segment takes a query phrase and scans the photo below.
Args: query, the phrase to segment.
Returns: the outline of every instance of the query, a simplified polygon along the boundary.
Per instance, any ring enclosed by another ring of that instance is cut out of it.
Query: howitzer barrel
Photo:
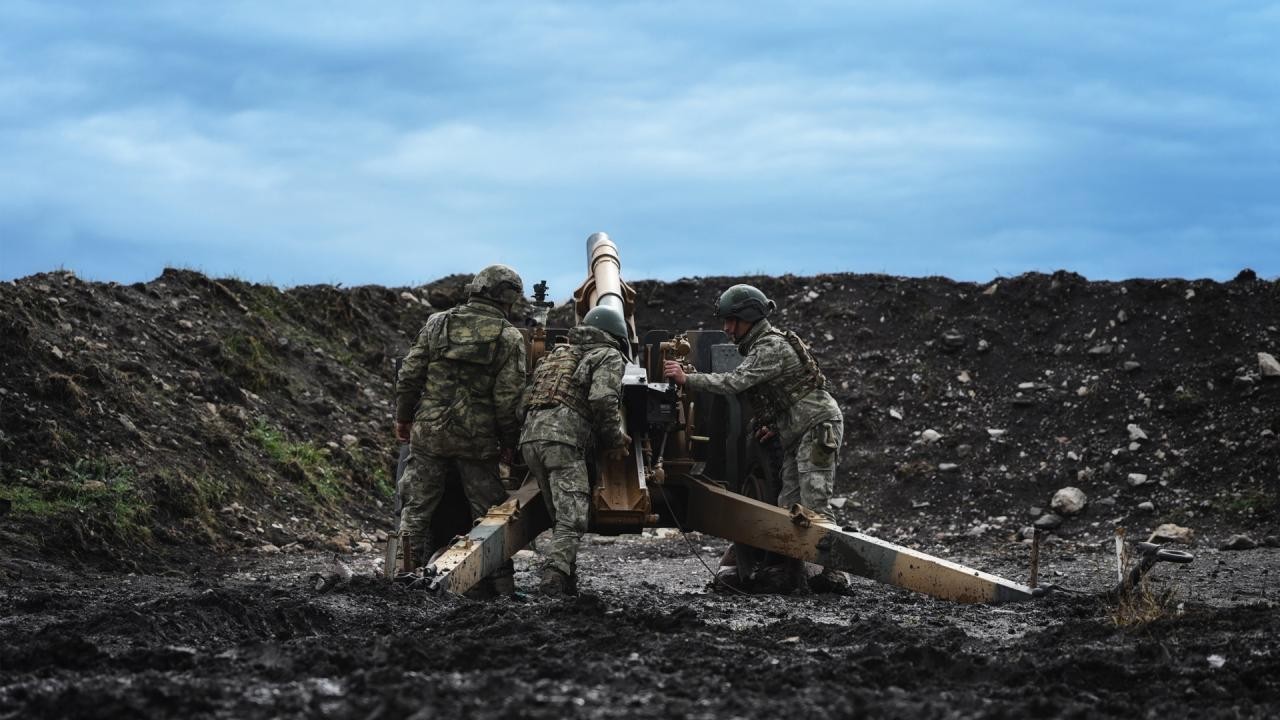
[[[605,232],[597,232],[589,236],[587,240],[588,273],[595,281],[594,286],[587,299],[590,307],[603,306],[610,307],[625,317],[625,310],[622,292],[621,265],[617,246]]]

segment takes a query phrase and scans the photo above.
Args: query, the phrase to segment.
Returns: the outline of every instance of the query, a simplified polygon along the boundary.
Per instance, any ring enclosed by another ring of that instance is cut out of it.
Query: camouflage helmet
[[[506,265],[495,264],[486,267],[476,274],[468,287],[469,294],[482,296],[503,305],[511,305],[518,301],[523,295],[523,281],[519,274],[512,268]]]
[[[715,315],[721,318],[735,318],[750,323],[754,323],[769,316],[776,307],[776,303],[766,297],[763,292],[753,286],[744,284],[738,284],[729,288],[722,293],[717,303]]]
[[[588,312],[582,319],[582,324],[600,329],[617,339],[626,342],[629,335],[626,323],[621,314],[612,308],[604,306],[597,306]]]

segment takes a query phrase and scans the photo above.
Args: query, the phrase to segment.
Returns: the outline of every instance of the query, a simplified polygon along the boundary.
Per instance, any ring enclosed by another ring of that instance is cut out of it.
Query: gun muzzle
[[[596,232],[587,238],[588,275],[595,280],[594,287],[587,299],[590,307],[605,306],[617,311],[621,316],[625,317],[624,301],[622,292],[621,265],[617,247],[605,232]]]

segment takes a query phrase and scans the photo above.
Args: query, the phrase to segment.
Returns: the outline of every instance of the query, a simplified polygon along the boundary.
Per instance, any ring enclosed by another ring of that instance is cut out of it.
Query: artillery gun
[[[639,337],[635,324],[635,291],[622,280],[619,249],[605,233],[595,233],[587,239],[587,277],[572,297],[577,322],[596,306],[609,306],[624,316],[631,338],[622,388],[623,422],[633,444],[626,459],[610,459],[601,451],[589,465],[592,489],[589,531],[604,535],[637,534],[646,528],[665,527],[713,535],[733,542],[738,575],[747,578],[769,553],[851,573],[951,601],[993,603],[1028,600],[1043,591],[843,528],[802,506],[776,507],[778,484],[762,446],[752,439],[748,421],[752,414],[741,399],[688,391],[663,379],[663,360],[676,359],[690,371],[727,372],[742,360],[735,345],[720,331],[673,332],[654,329]],[[538,485],[529,479],[477,521],[467,534],[452,539],[423,571],[423,579],[434,590],[460,594],[472,587],[552,525]],[[564,332],[539,325],[525,330],[531,367],[562,338]],[[387,571],[390,576],[396,553],[394,537],[387,547]]]

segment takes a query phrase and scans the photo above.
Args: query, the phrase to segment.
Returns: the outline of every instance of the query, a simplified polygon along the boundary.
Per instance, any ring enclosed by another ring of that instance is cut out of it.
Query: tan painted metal
[[[889,584],[951,601],[970,603],[995,603],[1031,599],[1032,589],[1005,579],[859,533],[845,531],[816,514],[798,506],[790,511],[733,493],[722,487],[693,477],[683,476],[667,481],[682,485],[688,492],[686,530],[696,530],[830,568],[842,570]]]
[[[457,594],[463,593],[474,586],[483,578],[501,567],[522,548],[541,532],[551,527],[551,521],[536,482],[528,480],[508,497],[507,501],[490,509],[486,515],[477,522],[468,535],[455,539],[436,559],[428,569],[432,589]]]

